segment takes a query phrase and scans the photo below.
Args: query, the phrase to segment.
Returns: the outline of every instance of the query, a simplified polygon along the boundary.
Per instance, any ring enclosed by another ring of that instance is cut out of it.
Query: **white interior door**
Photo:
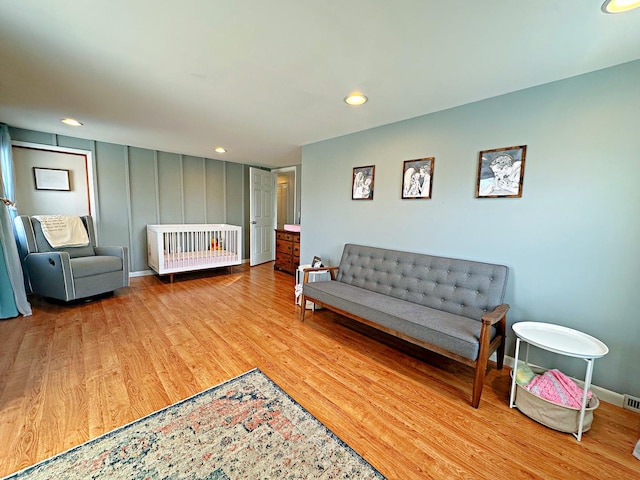
[[[250,266],[258,265],[275,259],[276,202],[276,174],[271,172],[250,167],[250,212]]]

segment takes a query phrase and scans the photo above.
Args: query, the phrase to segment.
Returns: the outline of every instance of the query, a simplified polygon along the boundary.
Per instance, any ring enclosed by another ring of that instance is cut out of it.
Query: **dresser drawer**
[[[277,242],[276,249],[277,252],[281,252],[287,254],[291,254],[293,250],[293,244],[289,242]]]
[[[284,232],[277,232],[276,234],[276,238],[279,240],[290,241],[288,242],[293,241],[294,237],[292,234]]]
[[[276,267],[290,269],[291,267],[291,255],[285,255],[284,253],[280,253],[276,258]]]

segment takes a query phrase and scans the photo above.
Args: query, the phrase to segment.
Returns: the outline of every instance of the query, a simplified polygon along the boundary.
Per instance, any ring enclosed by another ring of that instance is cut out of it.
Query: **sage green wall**
[[[582,330],[603,340],[611,352],[595,364],[594,383],[614,391],[640,396],[640,316],[638,305],[640,258],[640,136],[637,123],[640,110],[640,61],[635,62],[303,147],[302,152],[302,259],[318,255],[331,264],[338,262],[344,244],[350,242],[504,264],[511,268],[506,300],[512,307],[508,316],[510,355],[515,341],[510,327],[514,322],[528,320],[551,322]],[[522,199],[475,199],[478,151],[527,144],[527,148]],[[435,156],[432,200],[401,200],[402,161]],[[373,201],[351,201],[352,168],[375,164],[375,185]],[[577,377],[584,377],[585,362],[534,351],[530,359],[540,365],[557,367]]]
[[[147,260],[146,225],[160,223],[228,223],[246,227],[244,204],[248,187],[248,178],[243,175],[244,165],[203,158],[63,136],[15,128],[9,128],[12,140],[92,151],[95,163],[95,181],[97,196],[97,209],[94,214],[98,220],[97,225],[99,242],[103,245],[129,245],[131,272],[148,271]],[[244,258],[248,258],[248,240],[243,227]]]

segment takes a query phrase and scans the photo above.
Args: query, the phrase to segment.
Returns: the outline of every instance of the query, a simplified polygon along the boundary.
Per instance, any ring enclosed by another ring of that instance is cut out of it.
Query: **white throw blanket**
[[[32,217],[41,222],[42,231],[46,239],[53,248],[85,246],[89,244],[89,240],[88,235],[81,218],[79,216],[63,215],[40,215]]]

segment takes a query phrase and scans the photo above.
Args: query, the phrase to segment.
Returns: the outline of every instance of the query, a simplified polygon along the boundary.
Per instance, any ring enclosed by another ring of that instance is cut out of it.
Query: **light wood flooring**
[[[640,435],[640,415],[603,403],[595,413],[594,425],[579,444],[572,435],[552,431],[508,407],[509,369],[489,371],[479,410],[469,406],[472,369],[372,333],[325,309],[307,315],[306,323],[300,323],[293,299],[294,277],[274,270],[271,263],[260,266],[177,276],[173,285],[167,279],[150,276],[131,279],[131,288],[118,290],[114,297],[65,307],[32,297],[33,317],[0,320],[0,476],[16,471],[256,367],[260,369],[316,417],[390,479],[533,479],[640,478],[640,462],[630,454]]]

